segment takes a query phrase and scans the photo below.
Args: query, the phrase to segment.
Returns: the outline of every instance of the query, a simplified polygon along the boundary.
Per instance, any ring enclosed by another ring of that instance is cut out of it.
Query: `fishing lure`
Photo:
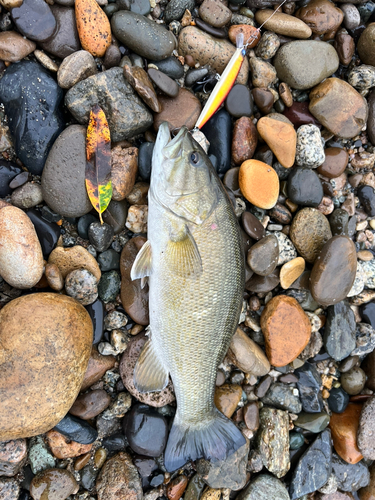
[[[258,36],[255,34],[251,35],[245,43],[243,33],[239,33],[236,38],[236,49],[228,64],[219,79],[204,107],[195,125],[194,129],[201,129],[220,107],[226,98],[234,84],[240,70],[246,54],[246,49],[252,40],[253,40]],[[256,29],[256,33],[259,33],[261,28],[265,25],[287,0],[284,0],[271,15],[260,27]]]

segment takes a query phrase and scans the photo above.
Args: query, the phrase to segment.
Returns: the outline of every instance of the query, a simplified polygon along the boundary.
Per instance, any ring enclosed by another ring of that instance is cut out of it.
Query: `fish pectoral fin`
[[[176,241],[169,240],[166,249],[166,257],[171,270],[180,276],[199,276],[202,272],[202,260],[195,240],[188,228],[186,228],[185,237]]]
[[[134,384],[136,389],[141,393],[148,392],[154,392],[163,390],[168,385],[169,379],[169,374],[160,360],[156,352],[152,339],[149,339],[144,346],[136,364],[134,372]]]
[[[150,276],[152,267],[152,254],[151,245],[148,240],[141,248],[137,255],[132,267],[130,275],[131,280],[142,279],[148,276]],[[142,289],[145,284],[144,282]]]

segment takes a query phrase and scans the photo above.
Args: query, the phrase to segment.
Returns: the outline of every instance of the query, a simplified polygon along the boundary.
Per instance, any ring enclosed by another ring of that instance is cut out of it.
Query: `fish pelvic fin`
[[[145,344],[137,361],[134,372],[134,384],[136,389],[141,393],[148,392],[155,392],[163,390],[168,385],[169,379],[169,374],[160,360],[151,337]]]
[[[185,234],[183,238],[176,241],[169,240],[166,249],[166,256],[170,267],[173,272],[182,277],[189,276],[199,276],[202,272],[202,260],[195,240],[187,226],[185,229]]]
[[[130,275],[131,280],[141,279],[141,287],[143,288],[147,282],[146,277],[150,276],[151,272],[152,264],[152,254],[151,245],[148,240],[141,248],[137,255],[132,267]]]
[[[194,425],[184,424],[179,421],[178,410],[170,433],[165,453],[164,464],[168,472],[172,472],[183,466],[187,461],[202,458],[215,462],[224,460],[246,443],[246,439],[234,423],[215,408],[212,415],[211,419]]]

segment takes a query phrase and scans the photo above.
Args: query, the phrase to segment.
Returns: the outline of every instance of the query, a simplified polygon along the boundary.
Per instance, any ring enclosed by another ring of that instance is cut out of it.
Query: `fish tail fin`
[[[212,415],[209,419],[194,425],[181,422],[177,411],[170,433],[165,453],[164,465],[169,472],[174,471],[181,467],[188,461],[204,458],[213,462],[225,459],[246,443],[246,439],[234,423],[215,408]]]

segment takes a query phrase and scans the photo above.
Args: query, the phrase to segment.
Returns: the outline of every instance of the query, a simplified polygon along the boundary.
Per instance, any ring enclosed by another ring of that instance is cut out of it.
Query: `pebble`
[[[301,412],[298,417],[295,421],[295,426],[299,427],[313,433],[320,433],[326,428],[330,421],[330,416],[324,412],[312,414],[303,412]]]
[[[312,32],[309,26],[304,22],[295,17],[281,12],[276,12],[270,19],[270,15],[274,12],[270,9],[266,9],[262,10],[258,10],[255,15],[256,21],[260,24],[266,23],[264,25],[267,30],[272,31],[278,34],[287,36],[289,37],[305,39],[311,36]]]
[[[59,67],[49,56],[42,51],[40,50],[35,50],[34,53],[35,58],[41,63],[44,67],[52,72],[57,72]]]
[[[12,62],[17,62],[26,57],[36,49],[36,44],[31,41],[26,39],[16,32],[12,31],[4,31],[0,33],[0,58],[5,61]]]
[[[55,467],[56,463],[55,459],[47,447],[42,436],[36,436],[30,440],[29,444],[28,455],[28,459],[30,464],[30,468],[32,473],[31,478],[28,480],[31,481],[33,475],[46,469],[49,469]]]
[[[55,18],[57,26],[54,36],[42,43],[39,43],[40,47],[47,52],[59,58],[64,58],[72,54],[81,48],[77,27],[76,18],[73,8],[56,5],[52,5],[51,10]]]
[[[353,356],[359,355],[361,356],[372,352],[374,348],[375,344],[375,330],[369,325],[365,323],[358,323],[356,331],[356,349],[353,350],[351,354]]]
[[[347,30],[342,29],[336,34],[334,46],[336,50],[341,64],[345,66],[349,65],[351,61],[355,51],[355,44],[354,39],[345,31]]]
[[[357,445],[357,433],[359,424],[359,420],[362,407],[357,404],[349,403],[346,408],[342,413],[332,413],[331,419],[329,424],[332,432],[332,438],[335,449],[339,456],[348,463],[354,464],[359,462],[363,457]]]
[[[349,401],[349,395],[340,387],[336,388],[332,388],[330,391],[330,395],[328,399],[327,398],[328,405],[331,411],[339,414],[344,412],[348,405]]]
[[[255,217],[251,212],[243,211],[241,218],[243,227],[246,232],[249,236],[257,241],[261,239],[266,235],[265,230],[263,226],[257,217]]]
[[[194,1],[190,0],[171,0],[167,5],[164,12],[164,17],[167,24],[171,23],[171,21],[179,21],[183,16],[187,8],[191,13],[193,10],[195,5]]]
[[[283,289],[287,289],[301,276],[305,269],[305,260],[301,257],[297,257],[282,265],[280,272],[280,284]]]
[[[246,373],[250,373],[256,376],[262,376],[267,374],[270,370],[270,365],[267,358],[261,348],[249,337],[245,333],[239,326],[232,338],[227,355],[231,362],[233,364],[242,371]]]
[[[160,70],[171,78],[176,79],[181,79],[184,75],[184,70],[182,65],[176,57],[171,56],[160,61],[152,61],[152,64],[156,66]],[[178,0],[171,0],[168,4],[164,13],[165,17],[167,17],[167,12],[169,8],[170,8],[178,2],[179,4],[183,3]]]
[[[239,175],[239,185],[242,193],[248,201],[259,208],[268,209],[272,208],[276,204],[279,193],[279,180],[276,172],[272,167],[258,160],[248,160],[241,164]]]
[[[252,117],[254,108],[252,95],[250,91],[247,86],[239,84],[235,84],[230,91],[225,101],[225,107],[228,112],[233,116],[237,118],[246,117]],[[252,140],[256,143],[254,149],[255,150],[257,138]]]
[[[76,0],[75,5],[75,10],[77,22],[77,27],[81,44],[83,49],[88,51],[95,57],[102,57],[111,43],[111,30],[109,20],[98,4],[95,0]]]
[[[284,477],[290,468],[289,451],[289,431],[288,433],[289,424],[288,413],[283,411],[272,408],[264,407],[260,411],[260,427],[257,438],[258,449],[262,458],[263,464],[268,470],[278,478]]]
[[[0,475],[10,477],[16,475],[22,468],[25,464],[27,459],[27,445],[25,439],[18,439],[4,442],[0,442]]]
[[[97,439],[98,435],[97,431],[92,427],[85,421],[73,416],[68,413],[64,417],[64,418],[55,425],[54,429],[65,436],[70,440],[75,441],[81,444],[91,444]]]
[[[338,55],[333,47],[327,43],[321,41],[311,40],[299,40],[286,43],[279,49],[274,60],[274,64],[279,78],[293,89],[310,89],[326,78],[332,75],[338,69],[339,63]],[[307,66],[306,60],[310,61]]]
[[[294,388],[282,383],[277,382],[272,384],[270,388],[262,399],[262,403],[265,405],[288,411],[292,413],[297,414],[302,411],[302,407],[301,402],[299,397],[294,394]]]
[[[145,70],[143,68],[136,66],[132,66],[124,65],[124,74],[125,78],[138,94],[142,99],[152,110],[156,112],[161,112],[161,107],[159,101],[151,81]]]
[[[337,480],[338,489],[345,491],[356,491],[363,487],[367,486],[369,484],[370,476],[368,468],[364,462],[360,462],[355,464],[347,463],[334,453],[332,454],[332,471]]]
[[[315,171],[314,171],[309,167],[298,167],[293,169],[287,180],[287,190],[289,199],[295,204],[303,206],[318,207],[322,201],[323,197],[323,187],[319,178]]]
[[[374,490],[374,472],[375,466],[371,465],[369,468],[370,476],[370,480],[368,485],[359,490],[358,495],[360,500],[372,500],[374,496],[375,491]]]
[[[232,14],[231,10],[218,0],[204,0],[199,9],[199,14],[201,19],[209,24],[214,27],[219,28],[223,27],[231,21]]]
[[[48,4],[42,0],[23,0],[22,4],[18,7],[12,8],[11,15],[13,21],[20,32],[23,35],[29,39],[39,42],[43,42],[52,36],[56,29],[56,21]]]
[[[189,128],[193,128],[201,112],[201,106],[200,102],[191,92],[184,88],[180,88],[178,94],[175,98],[166,97],[159,95],[158,100],[160,105],[161,111],[154,116],[154,127],[157,132],[161,123],[165,121],[168,122],[170,130],[178,129],[185,125]],[[210,124],[213,119],[214,117],[210,120]]]
[[[353,367],[353,368],[346,372],[341,375],[340,381],[343,389],[350,395],[356,395],[360,393],[364,387],[366,380],[366,376],[364,372],[361,368],[357,367]]]
[[[360,416],[357,437],[357,443],[358,447],[364,458],[369,460],[373,460],[375,455],[375,447],[374,436],[375,438],[373,419],[372,419],[374,408],[374,402],[375,400],[373,396],[365,402],[362,408]]]
[[[323,163],[318,167],[317,172],[322,175],[331,179],[339,177],[343,173],[347,166],[349,157],[347,151],[344,149],[335,147],[325,148],[325,159]]]
[[[332,32],[335,33],[342,23],[344,18],[343,11],[327,0],[312,0],[309,4],[298,9],[295,15],[309,26],[314,34],[321,35]]]
[[[355,335],[356,325],[354,313],[350,307],[346,302],[342,301],[327,308],[327,316],[324,333],[324,345],[327,352],[331,357],[337,361],[340,361],[348,357],[355,347]]]
[[[59,67],[57,74],[57,80],[60,87],[64,89],[69,89],[79,82],[97,73],[97,69],[95,61],[92,55],[87,50],[79,50],[65,57]]]
[[[89,225],[88,234],[89,240],[90,242],[98,252],[103,252],[108,249],[113,239],[114,232],[112,227],[105,223],[101,224],[100,222],[94,222]]]
[[[313,116],[317,119],[332,133],[337,136],[345,138],[351,138],[359,134],[366,122],[367,118],[367,104],[364,98],[350,85],[346,82],[337,78],[327,78],[324,82],[314,88],[310,95],[310,102],[309,109]]]
[[[375,62],[374,47],[374,42],[375,24],[371,22],[367,27],[362,33],[358,41],[357,48],[359,56],[362,62],[369,65],[374,66]]]
[[[165,74],[161,71],[153,68],[148,68],[148,75],[153,82],[163,93],[172,98],[177,96],[179,92],[179,87],[177,83],[171,78]]]
[[[322,140],[319,128],[315,125],[311,124],[305,124],[307,125],[302,125],[298,128],[297,133],[296,156],[295,161],[297,165],[303,167],[316,168],[323,164],[325,158],[324,149],[322,144]]]
[[[119,294],[121,286],[121,281],[120,276],[118,272],[114,270],[104,273],[103,273],[98,285],[98,294],[101,300],[106,303],[115,301],[118,294]]]
[[[332,459],[331,436],[329,430],[326,430],[319,435],[302,456],[299,460],[291,479],[289,490],[291,500],[295,500],[319,489],[326,483],[331,473],[332,467]]]
[[[274,104],[274,97],[270,89],[255,88],[251,91],[256,105],[259,110],[264,114],[269,114],[271,111]]]
[[[30,489],[30,493],[34,500],[66,500],[70,495],[78,493],[79,487],[72,473],[64,469],[49,469],[44,471],[43,471],[36,475],[31,482]]]
[[[263,34],[259,43],[256,47],[255,54],[256,52],[257,57],[261,57],[262,59],[267,60],[272,59],[276,53],[280,45],[280,41],[277,35],[271,31],[267,31],[263,33]]]
[[[311,333],[311,326],[308,318],[299,304],[294,298],[283,295],[279,295],[270,300],[267,304],[262,313],[260,322],[265,341],[267,357],[272,365],[278,367],[284,366],[293,361],[301,353],[308,343]]]
[[[242,395],[242,391],[241,386],[233,384],[225,384],[216,388],[215,391],[214,401],[217,408],[222,413],[228,418],[232,417],[241,399]]]
[[[83,305],[88,305],[92,303],[96,300],[98,296],[97,283],[95,276],[85,269],[78,269],[71,272],[66,276],[65,283],[65,290],[67,294],[72,297]]]
[[[278,240],[279,246],[279,254],[278,267],[292,260],[297,257],[297,253],[295,248],[293,244],[289,238],[283,233],[279,231],[274,231],[273,233]]]
[[[343,23],[346,29],[351,30],[355,29],[356,27],[360,25],[361,21],[361,17],[359,12],[356,6],[350,3],[346,3],[340,6],[340,8],[344,14],[344,18]]]
[[[296,450],[301,448],[305,443],[304,438],[302,434],[298,432],[290,432],[289,435],[290,445],[290,449],[292,450]]]
[[[358,90],[367,90],[370,88],[375,86],[375,68],[371,66],[365,65],[360,65],[360,66],[353,68],[348,75],[348,83]]]
[[[306,362],[302,367],[298,369],[295,373],[299,378],[297,385],[300,395],[303,411],[310,413],[319,413],[323,411],[323,401],[321,391],[320,393],[321,380],[320,376],[314,364]]]
[[[258,431],[259,425],[259,408],[257,403],[255,402],[248,402],[244,407],[243,415],[244,419],[244,421],[248,429],[254,432]]]
[[[112,270],[118,270],[120,267],[120,257],[119,253],[114,250],[115,249],[110,248],[99,255],[97,259],[100,268],[102,272],[104,272]]]
[[[267,117],[262,117],[257,123],[257,129],[260,135],[270,148],[284,168],[290,168],[294,163],[295,157],[297,136],[293,126],[287,123]]]
[[[261,474],[252,480],[250,484],[237,496],[238,500],[290,500],[288,492],[284,484],[279,480],[273,476],[266,474]]]
[[[358,197],[363,207],[366,212],[370,217],[374,217],[375,215],[375,190],[371,186],[365,185],[363,185],[358,187],[357,192]]]
[[[77,269],[85,269],[95,276],[96,280],[99,281],[101,276],[101,271],[95,258],[82,246],[77,245],[69,248],[57,247],[51,252],[48,261],[49,264],[56,264],[60,271],[63,278],[65,279],[68,274]]]
[[[18,188],[13,191],[11,198],[11,202],[13,206],[24,209],[28,209],[40,204],[43,200],[43,196],[41,187],[39,184],[28,182],[27,183]]]
[[[231,149],[232,119],[228,112],[224,109],[221,109],[203,126],[202,131],[210,144],[208,151],[208,155],[215,155],[216,161],[215,170],[219,175],[224,174],[228,171],[231,165]]]
[[[257,274],[262,276],[266,276],[274,271],[278,262],[279,254],[278,239],[273,235],[268,235],[252,246],[248,252],[247,257],[247,262],[250,268]]]
[[[0,196],[5,197],[13,192],[11,190],[15,188],[10,185],[15,179],[22,175],[21,170],[15,163],[6,161],[4,160],[0,160]],[[27,177],[26,180],[28,180],[28,174],[26,173]]]
[[[253,87],[263,88],[267,88],[271,86],[276,81],[277,75],[274,66],[260,58],[255,57],[251,57],[249,60]]]
[[[0,99],[4,105],[5,111],[8,117],[8,125],[17,156],[32,174],[37,175],[41,174],[49,151],[57,136],[65,126],[59,106],[62,99],[62,91],[48,71],[36,62],[26,60],[10,66],[6,71],[0,82]],[[41,0],[42,3],[49,7],[45,2]]]
[[[346,297],[352,286],[355,278],[357,264],[356,260],[355,247],[352,241],[347,236],[334,236],[322,248],[314,264],[310,277],[310,289],[314,300],[323,306],[329,306],[341,301]]]
[[[17,500],[19,499],[20,487],[16,479],[12,478],[0,478],[0,494],[2,499],[5,500]]]
[[[85,444],[83,445],[67,438],[55,430],[51,430],[46,434],[46,438],[49,446],[54,456],[59,459],[72,458],[79,456],[86,453],[89,453],[92,448],[92,444]]]
[[[247,116],[243,116],[236,121],[233,128],[232,149],[232,159],[236,165],[240,165],[247,160],[252,158],[258,142],[258,136],[256,128],[251,119]]]
[[[116,359],[112,356],[103,356],[97,351],[96,347],[93,347],[91,353],[88,364],[81,386],[80,391],[83,392],[85,391],[101,379],[107,371],[113,369]]]
[[[261,37],[260,33],[254,26],[243,24],[235,24],[229,27],[228,36],[231,42],[234,44],[236,43],[236,38],[238,34],[243,33],[244,37],[244,40],[249,40],[249,48],[255,47],[258,43]]]

